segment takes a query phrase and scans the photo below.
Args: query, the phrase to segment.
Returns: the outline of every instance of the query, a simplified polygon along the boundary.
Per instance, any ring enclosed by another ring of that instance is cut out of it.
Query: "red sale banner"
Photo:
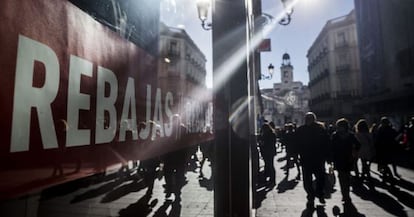
[[[161,89],[157,84],[157,58],[135,44],[122,38],[118,34],[94,19],[89,15],[67,1],[50,1],[46,0],[26,1],[4,0],[0,2],[0,73],[0,102],[1,108],[0,139],[0,200],[40,190],[46,187],[104,171],[109,166],[120,163],[124,164],[130,160],[141,160],[159,156],[170,151],[211,139],[211,134],[199,130],[189,132],[180,128],[180,116],[176,114],[179,100],[175,98],[174,90]]]

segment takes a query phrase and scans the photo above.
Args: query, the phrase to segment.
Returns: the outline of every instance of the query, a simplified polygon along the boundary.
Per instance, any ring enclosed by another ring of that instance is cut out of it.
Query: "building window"
[[[348,70],[350,66],[349,61],[350,63],[350,56],[348,52],[341,52],[336,55],[336,64],[337,72],[341,71],[342,72]]]
[[[171,42],[170,40],[169,49],[169,55],[174,56],[178,56],[179,52],[178,49],[178,45],[177,41],[173,40]]]
[[[338,47],[345,46],[346,44],[346,37],[345,32],[338,32],[337,35],[336,40],[337,38],[336,42],[336,46]]]

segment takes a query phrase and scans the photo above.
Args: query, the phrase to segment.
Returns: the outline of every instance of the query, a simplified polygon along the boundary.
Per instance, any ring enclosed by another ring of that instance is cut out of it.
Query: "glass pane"
[[[272,52],[261,52],[261,72],[265,75],[268,64],[279,65],[281,69],[269,80],[263,79],[259,81],[260,91],[265,108],[259,117],[262,123],[258,145],[258,180],[255,197],[256,216],[406,216],[413,215],[412,205],[406,198],[413,198],[411,187],[413,181],[413,150],[410,138],[414,138],[414,105],[412,100],[414,91],[413,45],[414,37],[413,13],[414,5],[413,1],[317,0],[291,1],[294,9],[288,26],[280,26],[277,18],[286,15],[282,8],[278,8],[274,1],[262,0],[262,14],[272,15],[277,20],[266,27],[273,29],[265,36],[272,41]],[[286,79],[286,72],[293,77],[292,81]],[[274,122],[274,130],[269,130]],[[271,139],[276,135],[276,143]],[[274,154],[268,154],[272,149]]]
[[[13,217],[28,213],[34,216],[213,216],[213,185],[212,174],[213,160],[213,126],[211,32],[201,28],[195,0],[107,0],[11,1],[7,0],[0,3],[2,24],[0,28],[2,76],[8,80],[1,79],[1,130],[2,145],[0,149],[1,168],[0,195],[0,215]]]

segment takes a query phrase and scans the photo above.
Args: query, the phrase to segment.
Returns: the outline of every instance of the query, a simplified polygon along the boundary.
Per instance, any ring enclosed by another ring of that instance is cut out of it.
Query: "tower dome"
[[[284,53],[282,58],[284,59],[282,60],[290,60],[290,55],[288,53]]]
[[[288,53],[284,53],[282,57],[282,65],[286,66],[287,65],[291,65],[290,60],[290,55]]]

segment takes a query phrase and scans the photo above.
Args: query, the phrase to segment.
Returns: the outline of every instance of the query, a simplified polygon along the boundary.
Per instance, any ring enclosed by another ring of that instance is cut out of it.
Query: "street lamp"
[[[270,75],[267,75],[261,74],[261,78],[262,80],[264,79],[268,79],[268,80],[272,79],[274,71],[274,66],[271,64],[269,64],[268,69],[268,74]]]
[[[207,23],[206,21],[208,17],[208,12],[210,5],[210,1],[212,0],[197,0],[196,3],[199,18],[201,21],[201,25],[204,30],[210,30],[212,29],[212,25],[211,23]],[[292,18],[290,17],[293,13],[292,0],[281,0],[284,10],[284,17],[280,19],[278,23],[281,25],[286,25],[290,24]],[[272,20],[275,18],[269,14],[263,13],[262,12],[262,16],[268,20]]]
[[[208,16],[208,12],[210,5],[210,0],[197,0],[196,4],[198,12],[199,19],[201,20],[201,25],[204,30],[211,30],[212,26],[212,24],[210,23],[206,23],[207,18]]]
[[[291,0],[281,0],[282,2],[285,14],[285,15],[279,22],[280,25],[286,25],[290,24],[291,20],[291,16],[293,13],[293,9],[291,5],[290,6],[290,1],[293,1]]]

